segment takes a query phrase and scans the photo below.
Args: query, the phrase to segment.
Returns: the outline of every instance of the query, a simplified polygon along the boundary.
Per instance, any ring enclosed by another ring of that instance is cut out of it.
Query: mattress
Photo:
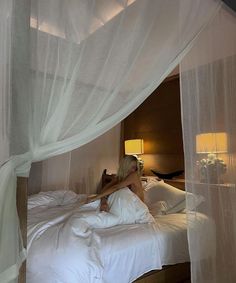
[[[126,283],[131,282],[143,274],[154,269],[161,269],[163,265],[179,263],[189,261],[188,247],[187,242],[186,214],[182,213],[159,216],[155,217],[154,223],[140,224],[119,225],[104,229],[95,229],[87,225],[80,219],[81,211],[84,213],[95,213],[93,206],[87,206],[81,209],[76,202],[67,202],[62,205],[52,204],[46,206],[40,205],[30,209],[28,212],[28,238],[27,279],[27,283],[37,283],[41,282],[50,283],[84,283],[88,282],[115,283]]]

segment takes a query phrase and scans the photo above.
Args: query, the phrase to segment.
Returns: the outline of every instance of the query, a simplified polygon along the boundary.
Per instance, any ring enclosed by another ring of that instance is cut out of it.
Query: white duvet
[[[163,265],[189,261],[187,245],[186,220],[186,214],[172,214],[158,217],[154,219],[149,213],[146,206],[128,189],[122,189],[110,199],[111,213],[101,213],[97,210],[99,202],[95,202],[83,206],[79,206],[80,196],[75,196],[69,200],[63,196],[54,196],[53,202],[48,200],[35,206],[32,198],[29,202],[30,206],[28,213],[28,247],[27,270],[27,283],[80,283],[91,283],[96,282],[111,283],[126,283],[131,282],[146,272],[155,269],[161,269]]]

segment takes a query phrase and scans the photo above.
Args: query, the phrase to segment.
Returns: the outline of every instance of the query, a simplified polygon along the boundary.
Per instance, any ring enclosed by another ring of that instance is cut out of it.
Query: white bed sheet
[[[187,240],[186,214],[182,213],[174,214],[156,217],[154,224],[125,225],[113,227],[106,230],[98,229],[97,232],[101,239],[101,256],[104,266],[104,282],[124,283],[131,282],[150,270],[161,269],[163,265],[180,263],[189,261],[189,256]]]
[[[48,207],[39,206],[28,211],[28,248],[27,271],[27,283],[37,283],[41,282],[50,283],[91,283],[95,282],[108,283],[126,283],[131,282],[143,274],[154,269],[161,269],[163,265],[189,261],[187,244],[186,221],[186,214],[173,214],[157,217],[154,223],[144,224],[121,225],[105,229],[93,229],[80,220],[80,215],[81,211],[90,213],[95,210],[93,206],[88,206],[78,209],[78,204],[74,203],[62,206]]]

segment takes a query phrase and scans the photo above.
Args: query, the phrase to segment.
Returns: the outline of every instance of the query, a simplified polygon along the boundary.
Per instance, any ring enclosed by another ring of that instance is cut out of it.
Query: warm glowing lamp
[[[143,160],[139,157],[138,156],[139,154],[143,154],[144,152],[143,139],[133,139],[131,140],[126,140],[125,143],[125,154],[128,155],[132,155],[136,156],[137,160],[138,160],[140,173],[142,174],[143,169],[144,165],[144,164]]]
[[[227,134],[223,132],[220,132],[216,133],[208,133],[200,134],[196,136],[196,152],[199,153],[226,153],[227,151]]]
[[[133,139],[131,140],[126,140],[125,143],[125,154],[128,155],[134,155],[143,154],[144,152],[143,139]]]
[[[227,148],[227,134],[223,132],[216,133],[208,133],[200,134],[196,136],[196,152],[200,154],[208,154],[207,159],[204,158],[197,162],[199,168],[200,180],[204,183],[208,182],[213,183],[223,183],[222,177],[220,176],[226,172],[226,165],[222,159],[216,157],[216,153],[226,153],[228,149]]]

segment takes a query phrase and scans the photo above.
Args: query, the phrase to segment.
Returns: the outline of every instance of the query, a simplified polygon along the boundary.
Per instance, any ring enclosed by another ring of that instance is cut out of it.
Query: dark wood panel
[[[17,202],[17,210],[20,222],[20,227],[22,235],[24,247],[26,248],[27,244],[27,194],[28,178],[18,177],[17,180],[17,196],[16,194]],[[26,281],[26,260],[22,265],[20,270],[18,279],[18,283],[25,283]]]
[[[170,180],[164,179],[165,183],[169,184],[169,185],[173,186],[182,190],[185,190],[185,179],[172,179]]]
[[[179,83],[179,79],[178,78],[163,83],[132,113],[124,120],[124,139],[130,139],[142,137],[144,140],[145,154],[170,154],[183,153],[182,131],[181,124],[180,96]]]
[[[190,263],[182,263],[178,264],[164,267],[162,270],[151,271],[145,274],[135,281],[133,282],[138,283],[178,283],[190,280]]]
[[[146,174],[150,174],[149,168],[155,168],[161,171],[167,172],[170,171],[184,169],[184,158],[182,134],[180,97],[179,78],[175,76],[174,78],[166,81],[161,84],[139,107],[124,120],[124,140],[138,138],[144,139],[144,154],[142,157],[145,161],[145,168]],[[172,161],[176,159],[176,164]]]

